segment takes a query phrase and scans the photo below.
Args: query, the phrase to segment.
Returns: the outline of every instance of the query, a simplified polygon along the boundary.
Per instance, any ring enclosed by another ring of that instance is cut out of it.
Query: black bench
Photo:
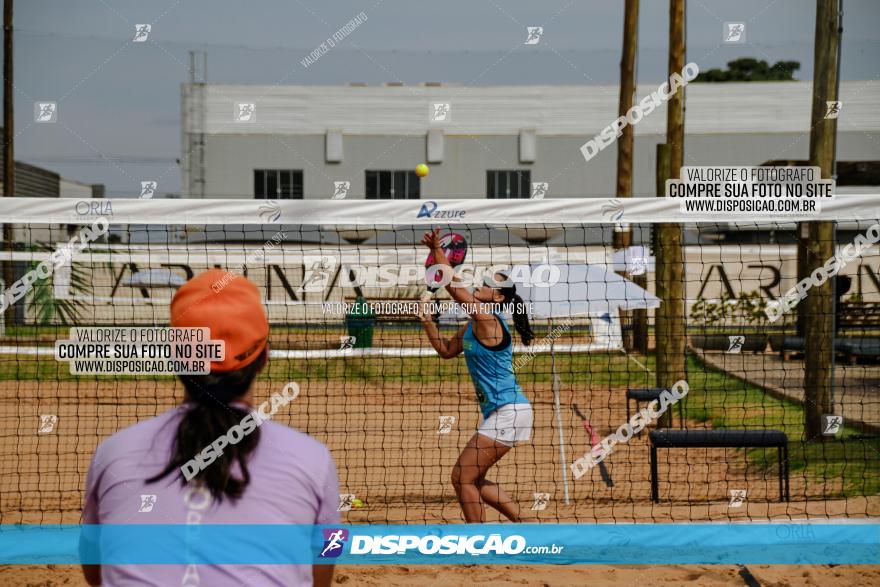
[[[790,502],[788,445],[786,433],[778,430],[705,430],[683,429],[659,429],[648,432],[651,445],[650,461],[652,501],[659,502],[657,463],[657,448],[690,448],[703,447],[707,448],[732,447],[739,448],[768,447],[777,448],[779,472],[780,501]]]
[[[880,357],[880,337],[863,336],[865,337],[835,337],[833,345],[835,352],[842,354],[851,365],[855,365],[859,358],[875,358]],[[805,349],[805,338],[796,336],[785,336],[780,339],[780,355],[783,361],[787,361],[794,352],[803,353]]]
[[[875,335],[880,328],[880,302],[868,302],[851,299],[847,301],[838,302],[836,314],[836,335],[834,345],[835,351],[843,354],[851,364],[855,364],[858,358],[875,358],[880,357],[880,337]],[[791,354],[796,352],[803,353],[805,344],[804,338],[800,336],[786,336],[772,335],[771,338],[779,337],[776,344],[783,360],[787,360]],[[847,337],[840,336],[846,332]]]
[[[859,337],[857,338],[839,338],[835,339],[835,350],[844,354],[850,365],[856,365],[859,358],[875,358],[880,357],[880,337]]]
[[[627,421],[629,421],[631,412],[630,407],[630,401],[634,399],[636,406],[636,411],[638,411],[640,402],[650,402],[655,400],[659,400],[660,396],[663,391],[669,391],[665,388],[655,387],[653,388],[631,388],[626,390],[627,414]],[[678,400],[679,420],[679,427],[683,428],[684,421],[683,414],[682,402]]]
[[[779,344],[780,350],[780,358],[784,361],[789,360],[794,353],[805,353],[805,337],[795,336],[790,336],[786,335],[781,337]],[[847,341],[852,339],[846,339],[835,337],[834,342],[834,347],[835,351],[845,353],[847,352]]]
[[[869,330],[873,330],[880,329],[880,303],[875,302],[853,301],[850,300],[839,303],[837,315],[838,328],[842,330],[853,330],[865,332]]]

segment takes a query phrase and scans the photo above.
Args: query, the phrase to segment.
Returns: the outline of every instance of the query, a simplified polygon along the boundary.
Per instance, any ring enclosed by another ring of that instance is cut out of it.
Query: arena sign
[[[415,257],[401,249],[357,248],[346,245],[304,250],[301,245],[285,240],[273,246],[214,244],[197,251],[147,245],[111,246],[94,243],[88,253],[73,254],[74,269],[87,275],[92,292],[77,291],[68,281],[56,275],[53,290],[56,299],[73,299],[86,306],[98,325],[124,319],[131,324],[154,323],[155,317],[151,305],[167,303],[176,285],[211,267],[230,271],[230,279],[239,274],[259,281],[270,320],[275,323],[323,316],[322,303],[354,301],[359,295],[369,300],[417,300],[424,287],[424,268]],[[765,300],[775,300],[796,285],[796,250],[794,245],[713,245],[685,246],[685,282],[687,311],[698,300],[736,299],[743,293],[758,292]],[[614,256],[611,246],[553,247],[548,261],[529,265],[529,248],[511,248],[502,260],[488,247],[473,247],[472,265],[461,267],[465,286],[473,287],[484,274],[510,269],[511,280],[519,286],[553,284],[559,276],[554,274],[562,259],[572,263],[602,264]],[[857,260],[839,270],[853,280],[848,295],[859,295],[864,302],[880,301],[880,256],[870,249]],[[10,255],[16,260],[42,261],[50,258],[47,252],[17,252]],[[653,273],[649,268],[647,291],[654,293]],[[156,281],[157,271],[165,274],[165,281]]]

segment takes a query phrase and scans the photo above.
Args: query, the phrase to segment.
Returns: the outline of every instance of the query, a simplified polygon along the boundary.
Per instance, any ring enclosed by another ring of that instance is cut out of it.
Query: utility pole
[[[805,433],[808,440],[822,440],[821,415],[835,413],[832,398],[833,374],[833,350],[835,315],[834,292],[834,279],[829,279],[819,286],[812,286],[804,302],[805,362]],[[835,159],[837,120],[826,117],[828,101],[838,101],[839,29],[840,25],[839,0],[817,0],[810,141],[810,165],[820,167],[822,179],[832,179]],[[802,246],[799,251],[804,253],[806,270],[821,266],[834,255],[835,239],[835,223],[831,221],[800,223]]]
[[[656,231],[655,248],[656,268],[656,294],[662,302],[656,313],[656,374],[658,387],[669,388],[678,381],[686,378],[686,357],[684,266],[682,243],[682,225],[677,223],[658,223]],[[667,147],[663,150],[668,150],[668,179],[678,179],[683,161],[684,127],[684,87],[679,87],[667,103]],[[685,61],[685,0],[670,0],[670,26],[668,72],[681,74]],[[671,426],[671,411],[660,418],[660,425],[666,427]],[[658,159],[658,171],[662,162]]]
[[[638,28],[639,0],[626,0],[625,5],[622,54],[620,68],[620,87],[618,116],[625,116],[632,106],[636,87],[636,68]],[[617,165],[616,198],[632,197],[632,180],[634,135],[632,125],[625,125],[617,143],[618,152]],[[644,353],[647,353],[647,310],[635,310],[631,315],[633,329],[631,337],[625,336],[624,343],[628,351],[634,349]],[[628,225],[615,226],[613,237],[613,250],[618,251],[627,249],[632,243],[632,232]],[[647,287],[647,274],[633,277],[633,281],[643,287]]]
[[[2,154],[4,167],[3,172],[3,197],[11,197],[15,195],[14,168],[14,131],[13,108],[13,0],[4,0],[4,36],[3,43],[4,47],[3,118],[3,139]],[[3,261],[3,280],[5,289],[10,287],[14,280],[14,268],[12,260]],[[4,250],[11,253],[13,246],[13,226],[8,222],[3,222],[3,229]],[[14,308],[10,303],[5,312],[5,325],[12,325],[14,316]]]
[[[625,116],[632,106],[636,88],[635,71],[636,67],[639,0],[626,0],[625,7],[622,54],[620,68],[620,87],[618,116]],[[616,196],[620,198],[632,196],[633,145],[634,139],[633,126],[628,124],[623,127],[622,134],[617,141],[618,153],[616,187]],[[622,248],[631,245],[631,233],[628,229],[614,233],[614,242],[615,248]]]

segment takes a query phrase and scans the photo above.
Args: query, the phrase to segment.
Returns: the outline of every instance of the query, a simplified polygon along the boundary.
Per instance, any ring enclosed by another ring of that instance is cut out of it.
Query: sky
[[[296,85],[435,81],[465,85],[566,84],[618,86],[623,19],[623,0],[446,0],[436,3],[401,0],[353,1],[277,0],[17,0],[15,11],[15,90],[16,158],[60,173],[66,178],[106,185],[108,197],[138,195],[141,179],[158,179],[160,194],[180,189],[180,84],[189,80],[189,51],[208,52],[208,83]],[[687,58],[706,70],[740,57],[801,62],[797,79],[812,79],[815,2],[804,0],[691,0],[687,1]],[[841,79],[864,80],[880,78],[880,0],[845,0]],[[639,29],[638,82],[660,83],[667,68],[668,1],[642,0]],[[300,61],[361,12],[366,20],[313,64],[305,68]],[[58,121],[54,124],[35,124],[33,106],[36,101],[57,101]],[[722,37],[726,21],[746,23],[744,44],[723,44]],[[539,44],[526,45],[527,27],[544,27]],[[152,25],[146,42],[133,43],[137,24]]]

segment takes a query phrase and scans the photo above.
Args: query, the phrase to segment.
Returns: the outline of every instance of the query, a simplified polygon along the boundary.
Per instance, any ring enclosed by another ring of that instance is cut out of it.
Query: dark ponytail
[[[504,298],[504,304],[508,307],[512,314],[515,328],[519,334],[524,345],[529,346],[535,335],[531,328],[530,323],[528,318],[527,307],[524,301],[516,292],[516,286],[505,273],[498,273],[505,278],[502,282],[507,282],[511,285],[498,289]]]
[[[180,468],[187,463],[219,437],[226,435],[232,427],[239,424],[251,411],[228,403],[245,394],[265,363],[267,351],[265,349],[257,359],[240,370],[224,373],[194,376],[179,376],[187,392],[187,398],[193,402],[184,406],[185,412],[179,423],[170,461],[162,472],[146,481],[152,483],[176,472],[186,484]],[[192,480],[204,484],[215,500],[220,501],[225,497],[235,500],[241,497],[250,480],[247,462],[249,455],[259,445],[260,429],[258,425],[250,434],[246,434],[237,444],[227,444],[216,460],[197,473]],[[232,470],[236,462],[241,472],[240,478],[233,477]]]
[[[512,314],[515,328],[520,335],[522,341],[525,346],[529,346],[531,341],[536,337],[531,328],[526,309],[526,305],[520,296],[514,292],[511,298],[508,302],[513,301]]]

